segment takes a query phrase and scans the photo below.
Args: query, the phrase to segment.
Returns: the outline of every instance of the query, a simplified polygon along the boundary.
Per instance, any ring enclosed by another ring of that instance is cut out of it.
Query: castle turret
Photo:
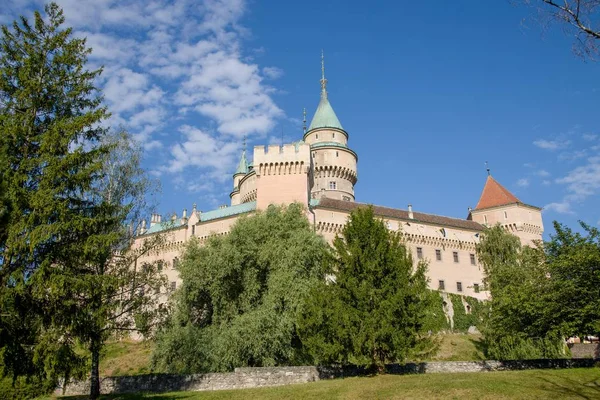
[[[325,197],[342,200],[354,201],[354,186],[357,181],[357,154],[348,147],[348,134],[343,128],[328,99],[327,86],[324,71],[324,60],[322,54],[322,61],[321,96],[319,104],[308,129],[305,133],[303,140],[310,145],[311,153],[313,178],[310,190],[311,198]]]
[[[240,189],[239,185],[242,178],[249,172],[248,163],[246,156],[245,141],[244,142],[244,149],[236,170],[233,175],[233,189],[230,195],[231,201],[231,205],[235,205],[240,204]]]
[[[488,171],[488,176],[480,198],[475,209],[471,210],[468,218],[477,222],[485,226],[492,226],[498,224],[502,225],[505,229],[520,238],[523,245],[531,245],[538,240],[542,240],[543,224],[541,212],[541,208],[526,204],[522,202],[514,195],[494,179]]]

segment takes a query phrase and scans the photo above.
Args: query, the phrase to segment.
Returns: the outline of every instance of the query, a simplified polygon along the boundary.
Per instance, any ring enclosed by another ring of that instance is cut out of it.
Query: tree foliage
[[[375,218],[372,207],[361,207],[351,213],[349,220],[338,237],[334,240],[333,281],[320,283],[312,292],[300,319],[301,339],[317,363],[356,363],[361,365],[382,367],[385,362],[402,361],[417,342],[424,323],[424,316],[431,298],[427,289],[426,265],[420,262],[415,269],[411,254],[403,243],[400,233],[389,231],[382,220]]]
[[[560,333],[552,322],[552,315],[555,309],[552,288],[553,282],[549,278],[547,266],[542,248],[522,247],[518,238],[505,230],[499,225],[485,229],[481,242],[477,245],[477,255],[484,268],[486,289],[490,291],[491,297],[488,314],[482,328],[487,344],[488,356],[496,359],[527,358],[552,358],[564,355],[564,343],[560,337]]]
[[[302,206],[293,204],[285,208],[271,206],[264,212],[238,220],[227,236],[213,236],[203,245],[197,240],[192,239],[187,244],[178,268],[183,283],[175,296],[174,312],[168,324],[158,336],[157,349],[154,355],[155,369],[172,372],[228,371],[240,366],[268,366],[304,363],[305,359],[297,334],[297,315],[311,289],[324,279],[324,267],[328,254],[328,247],[323,238],[317,235],[309,224]]]
[[[576,336],[583,337],[587,335],[600,336],[600,231],[596,228],[581,222],[583,233],[574,232],[569,228],[554,221],[555,233],[545,245],[549,277],[552,282],[552,290],[555,306],[552,311],[552,317],[561,332],[568,336]]]
[[[85,69],[89,52],[84,39],[73,38],[71,29],[62,27],[64,17],[61,9],[53,2],[45,7],[46,19],[37,11],[32,22],[23,17],[10,28],[3,25],[0,46],[0,218],[0,346],[4,373],[38,380],[53,386],[59,377],[84,376],[87,364],[86,356],[74,351],[82,343],[92,354],[92,398],[97,397],[99,390],[97,367],[103,341],[116,329],[128,329],[131,325],[129,315],[147,306],[150,296],[142,296],[138,288],[144,288],[146,293],[159,289],[152,268],[130,268],[148,244],[129,252],[132,232],[126,226],[145,210],[145,191],[149,188],[139,165],[139,154],[126,134],[111,135],[102,123],[109,116],[95,83],[101,71]]]

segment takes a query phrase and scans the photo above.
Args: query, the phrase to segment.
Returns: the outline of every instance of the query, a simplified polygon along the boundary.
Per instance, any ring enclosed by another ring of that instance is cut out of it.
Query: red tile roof
[[[413,212],[413,219],[409,218],[408,211],[404,210],[378,206],[373,206],[374,214],[379,217],[391,218],[424,223],[434,225],[452,227],[477,231],[481,231],[484,229],[482,225],[474,221],[428,214],[417,212]],[[314,208],[324,208],[350,212],[360,206],[367,206],[367,204],[332,199],[324,197],[320,199],[319,204]]]
[[[475,209],[476,210],[499,206],[517,203],[521,201],[500,184],[490,175],[489,175],[486,181],[483,191]]]

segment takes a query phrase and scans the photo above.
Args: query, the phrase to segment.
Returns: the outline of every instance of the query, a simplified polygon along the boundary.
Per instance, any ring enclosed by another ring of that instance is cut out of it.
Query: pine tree
[[[417,343],[430,297],[427,290],[426,265],[420,262],[415,269],[411,254],[402,241],[401,234],[388,230],[383,220],[375,218],[372,207],[361,207],[351,213],[349,221],[334,242],[335,259],[332,270],[334,277],[333,282],[323,284],[315,290],[306,305],[299,324],[302,340],[318,363],[357,363],[365,366],[382,368],[386,362],[402,361]]]
[[[153,266],[136,265],[137,258],[153,246],[150,240],[133,250],[128,223],[139,220],[148,186],[139,164],[139,151],[132,148],[130,139],[111,136],[103,124],[108,115],[100,93],[93,83],[102,71],[85,69],[89,52],[84,39],[73,38],[71,28],[62,28],[64,18],[61,8],[52,3],[45,7],[46,19],[36,11],[33,24],[23,17],[10,28],[3,26],[0,48],[0,221],[0,346],[4,373],[34,377],[53,386],[59,377],[84,376],[85,356],[75,351],[77,344],[89,348],[92,358],[92,398],[99,396],[98,362],[101,346],[114,329],[132,329],[132,319],[135,314],[152,310],[153,294],[160,291],[160,281]]]

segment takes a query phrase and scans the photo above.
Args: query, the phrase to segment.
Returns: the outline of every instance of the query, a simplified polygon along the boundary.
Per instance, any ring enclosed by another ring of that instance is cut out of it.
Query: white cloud
[[[280,78],[283,74],[283,70],[279,68],[275,67],[264,67],[263,70],[263,75],[267,78],[273,80]]]
[[[585,134],[582,136],[584,140],[589,141],[593,141],[599,136],[596,134]]]
[[[560,160],[572,161],[586,157],[588,155],[588,151],[586,149],[582,149],[580,150],[576,150],[574,151],[561,153],[558,158]]]
[[[211,171],[207,176],[213,179],[224,181],[229,178],[232,172],[232,168],[240,151],[240,144],[235,142],[227,142],[202,130],[188,125],[184,125],[179,129],[185,138],[185,142],[176,144],[171,147],[172,159],[165,169],[170,173],[180,172],[189,167],[199,167],[203,168],[210,167]]]
[[[547,171],[543,169],[536,171],[535,174],[540,177],[548,177],[552,175]]]
[[[530,183],[528,179],[526,178],[522,178],[517,181],[517,186],[522,187],[528,187]]]
[[[566,147],[570,144],[570,141],[551,141],[543,139],[538,139],[533,142],[534,145],[539,148],[547,150],[551,150],[551,151]]]
[[[552,211],[563,214],[573,214],[573,211],[571,210],[570,203],[568,202],[554,202],[556,203],[551,203],[543,207],[543,212]]]
[[[567,185],[567,189],[571,197],[575,200],[582,200],[597,193],[600,189],[600,156],[595,156],[588,159],[586,165],[580,166],[572,170],[564,177],[556,180],[557,183]]]

